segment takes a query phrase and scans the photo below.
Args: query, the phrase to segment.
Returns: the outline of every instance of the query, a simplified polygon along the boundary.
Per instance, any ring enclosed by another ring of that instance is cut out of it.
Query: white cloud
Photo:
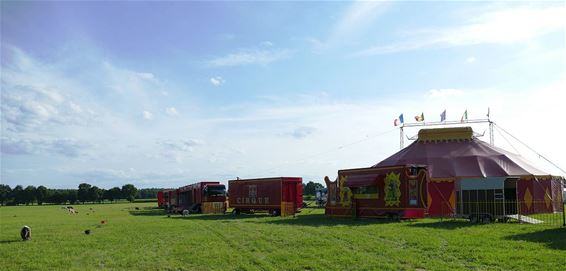
[[[217,87],[222,85],[226,82],[225,81],[222,77],[218,76],[210,78],[210,80],[211,84]]]
[[[466,62],[468,63],[472,63],[476,62],[476,58],[472,56],[467,58],[466,57]]]
[[[426,48],[436,48],[473,45],[482,44],[506,44],[526,41],[546,34],[565,30],[565,26],[563,18],[566,10],[563,6],[543,7],[522,6],[520,7],[489,11],[482,15],[476,15],[464,24],[454,27],[430,29],[423,29],[410,32],[406,40],[400,42],[375,46],[358,52],[356,55],[361,56],[365,56],[383,54]]]
[[[266,65],[270,63],[285,59],[292,55],[292,51],[287,49],[260,50],[256,49],[246,49],[233,53],[207,61],[207,65],[211,67],[227,67],[234,66],[259,65]]]
[[[2,154],[11,155],[21,155],[40,154],[51,155],[56,154],[68,157],[77,157],[83,154],[84,150],[90,147],[90,144],[89,144],[72,139],[65,138],[61,139],[35,139],[19,138],[3,137],[1,140],[1,150]]]
[[[170,116],[175,116],[179,115],[179,114],[175,107],[168,107],[170,108],[166,108],[166,114],[168,114]]]
[[[38,63],[19,49],[14,48],[3,51],[10,65],[2,65],[1,118],[3,128],[13,132],[38,131],[47,129],[54,126],[83,126],[92,123],[96,117],[96,113],[88,106],[82,104],[78,99],[73,98],[74,94],[81,90],[67,80],[61,80],[53,67]]]
[[[143,111],[143,118],[147,120],[152,120],[153,118],[153,114],[151,112],[147,111]]]

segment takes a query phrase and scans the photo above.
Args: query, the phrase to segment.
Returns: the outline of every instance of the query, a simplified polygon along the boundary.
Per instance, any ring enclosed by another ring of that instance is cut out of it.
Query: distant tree
[[[73,189],[69,189],[71,190],[66,190],[64,194],[65,196],[65,201],[69,203],[70,204],[75,204],[78,200],[78,191]]]
[[[163,189],[159,188],[144,188],[139,190],[138,198],[143,199],[153,199],[157,198],[157,192]]]
[[[115,187],[110,189],[109,189],[104,192],[104,199],[108,200],[112,202],[121,198],[121,191],[119,187]]]
[[[11,198],[13,198],[16,205],[25,203],[24,197],[25,199],[24,191],[23,187],[20,185],[18,185],[12,189],[12,194]]]
[[[24,201],[26,205],[32,204],[33,206],[33,203],[36,199],[36,187],[31,185],[28,185],[24,190]]]
[[[10,200],[12,191],[9,185],[1,184],[0,185],[0,205],[4,205]]]
[[[90,200],[90,195],[89,191],[92,186],[90,184],[86,183],[81,183],[78,188],[77,195],[78,196],[78,200],[82,202],[83,203]]]
[[[42,205],[48,198],[48,190],[45,186],[41,185],[42,186],[37,187],[36,192],[36,197],[38,205]]]
[[[88,190],[88,195],[87,197],[88,201],[95,202],[99,202],[101,198],[100,196],[101,192],[101,189],[96,186],[91,186]]]
[[[66,203],[66,200],[64,192],[59,190],[51,190],[48,194],[48,202],[56,204],[62,204]]]
[[[316,189],[324,188],[324,186],[322,184],[313,182],[314,181],[310,181],[304,186],[303,193],[305,195],[315,195],[316,191]]]
[[[132,184],[127,184],[123,186],[122,185],[122,190],[121,190],[123,198],[127,199],[128,201],[133,202],[138,192],[137,188]]]

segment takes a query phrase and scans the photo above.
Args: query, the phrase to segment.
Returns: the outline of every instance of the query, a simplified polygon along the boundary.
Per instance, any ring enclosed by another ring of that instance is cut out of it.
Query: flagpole
[[[400,127],[400,149],[403,149],[404,147],[404,134],[403,125],[404,125],[403,123]]]

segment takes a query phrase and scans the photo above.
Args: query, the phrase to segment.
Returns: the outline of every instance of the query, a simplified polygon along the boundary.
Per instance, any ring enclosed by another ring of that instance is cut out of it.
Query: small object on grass
[[[106,224],[108,222],[105,220],[101,220],[101,224]]]
[[[88,229],[83,232],[88,235],[92,232],[90,231],[92,230]]]
[[[135,210],[139,210],[139,207],[135,207]]]
[[[29,226],[25,225],[23,225],[25,226],[21,229],[20,234],[23,241],[27,241],[27,240],[31,239],[31,228]]]
[[[166,216],[169,218],[172,216],[169,214]]]

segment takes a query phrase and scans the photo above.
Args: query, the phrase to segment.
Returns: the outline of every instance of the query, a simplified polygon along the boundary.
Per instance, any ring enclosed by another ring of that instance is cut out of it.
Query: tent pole
[[[403,126],[401,126],[400,129],[400,149],[403,149],[404,147],[404,133]]]
[[[494,146],[494,139],[493,126],[493,122],[491,121],[489,121],[489,125],[490,141],[490,145],[493,146]]]

